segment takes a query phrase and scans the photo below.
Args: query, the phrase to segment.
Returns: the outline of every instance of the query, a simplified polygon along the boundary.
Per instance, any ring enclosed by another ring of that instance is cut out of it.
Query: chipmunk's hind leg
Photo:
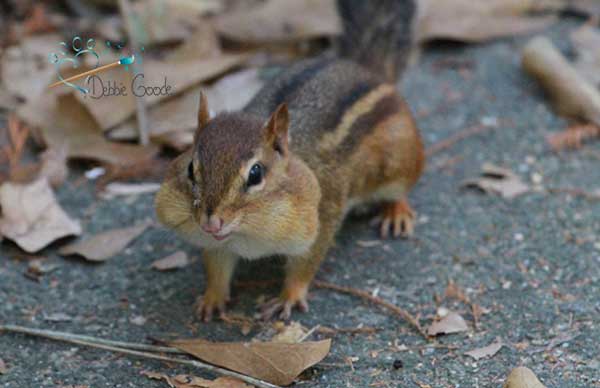
[[[393,238],[412,236],[414,231],[414,222],[415,214],[408,202],[409,201],[405,198],[396,201],[384,203],[381,218],[381,222],[379,228],[381,238],[386,238],[390,237],[390,232]]]

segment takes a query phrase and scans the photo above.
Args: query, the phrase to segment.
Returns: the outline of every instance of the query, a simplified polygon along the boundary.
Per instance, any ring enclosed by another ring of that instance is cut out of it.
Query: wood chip
[[[527,193],[530,189],[529,185],[523,182],[519,176],[507,169],[493,165],[489,163],[485,163],[482,168],[482,175],[480,178],[463,181],[465,182],[460,186],[469,188],[474,187],[479,189],[487,193],[493,193],[498,194],[507,199],[511,199],[523,194]]]
[[[464,353],[464,354],[473,358],[476,360],[480,360],[480,359],[493,356],[505,345],[501,341],[497,341],[489,345],[481,348],[477,348],[470,351]]]
[[[161,271],[165,271],[172,270],[185,267],[189,264],[189,260],[187,254],[182,251],[178,251],[170,255],[159,260],[154,261],[151,266],[151,268]]]
[[[449,312],[447,315],[438,321],[434,322],[428,327],[427,332],[428,335],[433,336],[443,334],[448,334],[461,332],[468,331],[468,326],[463,317],[457,313],[453,312]]]

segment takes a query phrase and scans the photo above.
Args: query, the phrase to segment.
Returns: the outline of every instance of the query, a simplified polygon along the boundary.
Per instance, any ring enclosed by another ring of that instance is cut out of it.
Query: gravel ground
[[[415,237],[368,248],[360,247],[355,241],[377,239],[376,231],[362,218],[349,219],[340,233],[337,246],[330,252],[318,275],[319,279],[367,290],[379,289],[379,296],[419,315],[423,323],[430,322],[440,304],[462,314],[472,328],[469,332],[438,337],[434,342],[448,347],[431,347],[404,322],[356,298],[320,289],[311,291],[311,312],[292,316],[305,326],[378,327],[377,334],[334,335],[332,351],[324,361],[304,374],[298,387],[500,387],[509,371],[520,364],[530,367],[548,387],[600,388],[600,235],[600,203],[561,194],[534,192],[509,201],[496,196],[460,189],[460,181],[477,176],[484,161],[508,167],[527,181],[539,174],[545,187],[600,188],[600,143],[589,144],[583,151],[556,154],[549,151],[544,140],[547,134],[564,129],[567,122],[553,114],[539,87],[520,70],[519,52],[526,39],[521,37],[479,46],[442,45],[426,50],[419,65],[409,71],[402,87],[429,145],[469,127],[483,123],[497,127],[431,157],[427,171],[411,198],[419,219]],[[245,337],[238,326],[221,322],[201,324],[193,319],[191,306],[205,284],[198,252],[170,232],[156,227],[147,231],[126,250],[106,263],[92,265],[80,259],[58,257],[56,244],[40,253],[58,268],[37,282],[24,277],[28,262],[18,259],[16,246],[5,241],[0,246],[0,322],[141,342],[151,337],[199,337],[215,340],[249,340],[263,330],[257,326]],[[192,369],[19,335],[0,334],[0,355],[10,370],[0,377],[1,388],[80,386],[99,387],[165,387],[164,383],[150,380],[139,374],[143,369],[172,374],[195,373]],[[69,213],[81,219],[87,234],[132,224],[152,214],[152,195],[131,199],[100,200],[77,176],[59,190],[60,201]],[[281,263],[269,260],[242,265],[236,278],[242,281],[280,279]],[[258,297],[275,294],[276,288],[235,287],[232,312],[251,315]],[[149,269],[151,262],[181,248],[196,259],[192,265],[174,272],[159,272]],[[450,300],[438,301],[451,279],[466,292],[470,299],[486,309],[476,329],[468,305]],[[495,356],[475,362],[463,352],[493,343],[499,337],[506,345]],[[573,20],[565,20],[545,33],[566,50],[568,32],[578,24]],[[68,314],[73,320],[53,323],[44,318],[56,313]],[[402,368],[393,369],[394,360],[402,360]],[[146,318],[146,323],[139,326],[139,316]]]

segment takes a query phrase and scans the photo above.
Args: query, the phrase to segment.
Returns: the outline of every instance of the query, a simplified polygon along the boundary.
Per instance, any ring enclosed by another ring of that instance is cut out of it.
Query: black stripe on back
[[[335,105],[335,111],[331,116],[331,122],[324,123],[323,129],[327,131],[332,131],[336,129],[346,111],[352,107],[355,103],[372,90],[381,84],[371,81],[363,81],[354,86],[349,92],[340,98]]]
[[[286,81],[282,86],[274,95],[272,102],[271,111],[272,111],[280,104],[284,102],[289,102],[289,97],[295,93],[300,87],[313,78],[318,72],[326,67],[333,62],[333,59],[328,59],[324,60],[322,59],[316,61],[292,76],[289,80]]]
[[[373,130],[380,122],[394,114],[398,113],[401,109],[401,103],[396,94],[391,94],[379,100],[371,110],[357,118],[353,125],[351,127],[348,134],[342,143],[340,144],[339,151],[343,153],[347,153],[351,152],[361,143],[362,139],[373,131]]]

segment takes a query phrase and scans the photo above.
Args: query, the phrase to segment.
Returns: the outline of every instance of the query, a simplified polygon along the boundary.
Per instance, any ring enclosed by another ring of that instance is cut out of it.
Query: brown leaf
[[[61,248],[58,252],[62,255],[71,255],[75,254],[80,255],[88,260],[97,262],[104,261],[114,256],[127,247],[130,243],[144,232],[149,225],[148,221],[132,227],[111,230],[100,233],[87,239],[70,244]]]
[[[315,342],[306,342],[293,344],[266,342],[244,343],[218,343],[197,339],[183,339],[169,342],[170,346],[176,347],[212,364],[227,368],[278,385],[290,385],[302,371],[319,362],[328,354],[331,344],[331,339]]]
[[[500,341],[497,341],[489,345],[481,348],[477,348],[470,351],[464,353],[464,354],[473,358],[477,360],[487,357],[492,357],[501,349],[504,344]]]
[[[217,56],[221,54],[220,43],[215,30],[211,23],[205,20],[194,27],[194,31],[186,37],[184,43],[180,45],[168,54],[166,58],[167,61],[184,61],[196,59],[203,59]]]
[[[210,111],[215,113],[240,110],[244,107],[263,85],[256,69],[246,69],[225,76],[211,86],[194,87],[185,92],[180,96],[175,97],[150,109],[149,114],[149,134],[155,142],[172,146],[177,149],[184,149],[193,142],[193,133],[197,126],[197,118],[194,113],[197,107],[200,90],[207,96]],[[137,138],[137,125],[134,119],[129,119],[109,132],[109,138],[123,140],[131,140]]]
[[[341,26],[334,0],[269,0],[249,10],[242,10],[226,13],[216,19],[216,30],[222,35],[232,40],[255,43],[286,42],[339,34],[341,30]]]
[[[158,149],[154,146],[145,147],[135,145],[111,143],[104,138],[97,124],[84,107],[79,104],[72,94],[57,96],[48,93],[42,97],[21,107],[17,112],[18,116],[31,126],[39,129],[40,142],[50,149],[59,149],[66,148],[69,159],[84,159],[100,161],[110,164],[124,167],[138,164],[144,161],[152,159],[157,153]]]
[[[52,18],[48,15],[45,4],[39,3],[33,5],[30,16],[24,21],[23,25],[24,33],[29,34],[45,33],[50,32],[56,29],[56,27],[52,21]]]
[[[449,312],[447,315],[438,321],[434,322],[428,327],[427,331],[428,335],[433,336],[441,334],[448,334],[462,332],[469,330],[467,324],[462,316],[457,313],[453,312]]]
[[[508,36],[526,34],[545,28],[557,20],[556,16],[530,16],[531,11],[554,10],[559,10],[564,6],[555,0],[544,0],[536,2],[517,0],[489,0],[483,1],[461,0],[419,0],[416,34],[417,41],[422,42],[438,39],[448,39],[466,42],[478,42]]]
[[[67,156],[68,154],[66,145],[59,149],[53,148],[46,149],[40,156],[41,162],[40,169],[38,173],[38,177],[45,177],[53,187],[58,187],[67,179],[68,175]]]
[[[220,377],[214,380],[210,380],[190,375],[182,375],[170,376],[159,373],[147,371],[142,371],[142,374],[152,379],[159,380],[164,380],[170,387],[177,388],[252,388],[252,386],[248,385],[241,380],[230,377]]]
[[[59,43],[63,40],[61,36],[57,34],[49,34],[45,35],[35,36],[22,39],[19,45],[10,47],[5,50],[1,58],[2,81],[7,90],[16,95],[30,101],[42,95],[45,89],[56,76],[56,70],[53,64],[49,62],[48,57],[49,53],[58,52],[59,48]]]
[[[71,219],[58,204],[50,186],[47,180],[43,178],[28,184],[15,184],[7,182],[0,186],[0,203],[3,213],[0,223],[0,234],[12,240],[27,252],[36,252],[58,239],[68,236],[81,234],[81,227],[78,221]]]
[[[529,368],[523,367],[517,367],[511,371],[503,388],[545,388],[545,386],[540,382],[535,374]]]
[[[511,199],[528,192],[530,189],[529,185],[523,182],[518,175],[507,169],[503,168],[487,163],[482,166],[482,176],[477,179],[468,180],[462,183],[461,187],[475,187],[487,193],[495,193],[500,195],[504,198]]]
[[[0,375],[6,374],[8,372],[8,368],[3,360],[3,359],[0,358]]]
[[[185,267],[189,264],[189,260],[187,254],[182,251],[178,251],[170,255],[159,260],[154,261],[151,266],[151,268],[161,271],[171,270]]]

